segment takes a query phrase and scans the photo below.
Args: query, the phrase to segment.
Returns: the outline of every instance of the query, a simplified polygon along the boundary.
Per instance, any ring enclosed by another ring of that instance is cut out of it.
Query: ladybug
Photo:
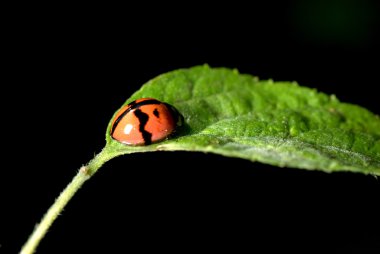
[[[121,108],[117,113],[114,119],[110,133],[112,138],[122,143],[129,145],[148,145],[154,142],[160,141],[166,138],[174,132],[178,126],[181,126],[183,122],[183,116],[172,106],[168,104],[152,98],[142,98],[137,100],[136,100]]]

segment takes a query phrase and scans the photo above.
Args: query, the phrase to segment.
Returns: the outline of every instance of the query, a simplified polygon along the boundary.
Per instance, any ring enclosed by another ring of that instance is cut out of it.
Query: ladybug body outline
[[[112,138],[124,144],[131,145],[147,145],[165,139],[174,133],[177,127],[181,126],[183,122],[183,117],[176,108],[169,104],[152,98],[141,98],[130,103],[121,108],[117,113],[114,118],[110,133]]]

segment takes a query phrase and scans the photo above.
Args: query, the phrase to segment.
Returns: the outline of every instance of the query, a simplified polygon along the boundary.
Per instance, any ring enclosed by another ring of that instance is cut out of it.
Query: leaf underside
[[[255,77],[225,68],[213,68],[206,65],[177,70],[158,76],[145,84],[125,102],[128,103],[139,98],[152,97],[173,105],[181,112],[185,120],[185,126],[179,129],[175,135],[164,141],[146,146],[129,146],[121,144],[112,139],[109,134],[113,119],[111,119],[106,136],[108,152],[119,155],[137,152],[158,151],[195,151],[208,152],[251,160],[278,166],[322,170],[327,172],[338,171],[351,171],[380,175],[380,117],[361,107],[341,102],[333,95],[327,95],[310,88],[300,86],[293,82],[274,82],[270,80],[261,81]]]

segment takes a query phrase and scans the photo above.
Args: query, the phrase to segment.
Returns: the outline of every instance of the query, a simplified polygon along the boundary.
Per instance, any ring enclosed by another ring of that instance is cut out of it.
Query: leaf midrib
[[[380,165],[380,160],[377,158],[369,155],[365,155],[361,153],[338,147],[330,145],[322,145],[303,141],[296,138],[281,138],[274,136],[270,136],[268,135],[264,137],[233,137],[229,136],[221,135],[220,134],[216,135],[205,133],[197,133],[195,134],[190,134],[190,136],[198,136],[196,135],[203,136],[212,137],[215,139],[224,139],[225,143],[231,140],[230,144],[231,143],[235,143],[243,146],[245,145],[238,142],[240,140],[246,141],[247,140],[252,140],[265,141],[269,139],[275,140],[281,142],[276,142],[277,145],[288,142],[296,143],[303,147],[311,147],[316,150],[320,152],[321,151],[315,148],[319,147],[324,148],[328,150],[333,150],[341,152],[347,154],[353,154],[359,157],[364,158],[365,161],[372,161],[375,163]]]

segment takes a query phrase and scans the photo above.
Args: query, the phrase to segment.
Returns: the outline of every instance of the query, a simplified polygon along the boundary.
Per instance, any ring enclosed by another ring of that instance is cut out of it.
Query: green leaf
[[[380,120],[378,116],[359,106],[341,102],[333,95],[329,96],[312,89],[300,86],[293,82],[284,82],[262,81],[250,75],[241,74],[236,70],[224,68],[213,68],[206,65],[185,69],[176,70],[159,76],[149,81],[126,101],[126,104],[138,98],[152,97],[173,105],[181,112],[185,119],[185,126],[178,130],[175,136],[162,142],[146,146],[126,146],[112,139],[109,134],[113,119],[111,119],[106,136],[107,143],[106,150],[114,155],[161,150],[170,151],[202,151],[251,160],[274,165],[307,169],[317,169],[329,172],[334,171],[352,171],[380,175]]]

